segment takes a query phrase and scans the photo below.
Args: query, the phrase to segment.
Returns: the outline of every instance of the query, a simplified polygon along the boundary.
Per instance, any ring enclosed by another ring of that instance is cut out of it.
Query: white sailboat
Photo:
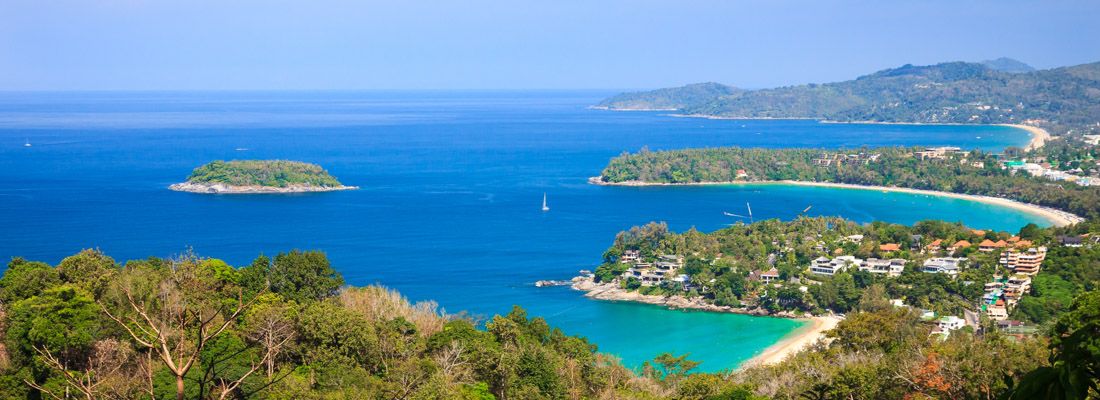
[[[547,205],[547,199],[545,191],[541,210],[545,212],[550,210],[550,209]]]
[[[30,144],[29,139],[25,139],[25,142],[24,147],[32,147],[31,142]]]

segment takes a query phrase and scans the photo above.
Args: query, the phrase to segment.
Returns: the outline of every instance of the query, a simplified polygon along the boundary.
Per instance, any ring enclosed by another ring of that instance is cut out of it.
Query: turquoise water
[[[927,218],[960,220],[977,227],[1015,230],[1038,217],[979,203],[917,195],[791,186],[687,187],[603,187],[588,185],[585,178],[598,174],[609,158],[626,150],[735,145],[765,147],[857,147],[863,145],[949,145],[995,149],[1027,142],[1025,132],[1004,127],[817,124],[811,121],[727,121],[672,118],[659,113],[616,113],[585,109],[609,92],[542,92],[108,93],[0,93],[0,226],[0,257],[22,256],[52,262],[86,247],[98,247],[119,259],[175,255],[189,248],[240,266],[260,254],[296,248],[322,249],[351,284],[380,283],[398,289],[414,300],[434,299],[450,311],[466,310],[488,316],[520,305],[572,334],[582,335],[634,366],[662,352],[691,353],[705,371],[732,368],[800,325],[791,320],[668,310],[653,306],[592,301],[567,288],[534,288],[536,279],[568,279],[580,269],[592,269],[617,231],[654,220],[667,221],[673,229],[716,230],[732,222],[721,211],[737,211],[750,201],[756,218],[791,218],[811,203],[810,215],[840,215],[859,221],[883,220],[905,223]],[[191,169],[212,159],[279,158],[317,162],[358,191],[299,195],[216,196],[171,192],[166,187],[185,178]],[[539,211],[544,191],[552,211]]]

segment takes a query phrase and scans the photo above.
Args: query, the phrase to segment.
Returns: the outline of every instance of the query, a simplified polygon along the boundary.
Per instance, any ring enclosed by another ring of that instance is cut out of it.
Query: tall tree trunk
[[[185,396],[184,387],[184,379],[183,375],[176,375],[176,400],[184,400]]]

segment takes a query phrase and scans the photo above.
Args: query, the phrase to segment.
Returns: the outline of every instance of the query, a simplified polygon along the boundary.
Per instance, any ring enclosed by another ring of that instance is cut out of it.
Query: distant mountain
[[[906,65],[873,73],[849,81],[821,84],[811,84],[760,90],[742,90],[715,83],[700,84],[653,91],[621,94],[603,101],[597,107],[615,110],[648,109],[674,109],[682,114],[731,118],[807,118],[838,121],[912,122],[929,123],[1031,123],[1061,132],[1073,127],[1100,122],[1100,63],[1018,73],[1001,71],[1012,62],[993,60],[998,69],[982,63],[952,62],[926,66]]]
[[[982,61],[981,64],[998,71],[1013,73],[1023,73],[1036,71],[1034,70],[1036,69],[1027,64],[1017,60],[1005,57],[995,59]]]

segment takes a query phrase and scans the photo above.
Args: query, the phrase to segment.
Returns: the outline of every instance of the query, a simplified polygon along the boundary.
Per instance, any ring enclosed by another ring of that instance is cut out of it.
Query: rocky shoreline
[[[215,184],[185,182],[174,184],[169,186],[170,190],[193,193],[212,194],[281,194],[296,193],[325,192],[349,190],[355,190],[360,187],[355,186],[323,186],[301,185],[292,185],[285,187],[275,187],[255,185],[243,186],[239,186],[220,184]]]
[[[611,301],[626,301],[657,305],[675,309],[684,309],[741,314],[759,316],[769,316],[787,318],[805,318],[809,315],[799,315],[789,312],[771,313],[763,309],[736,308],[727,306],[720,306],[707,302],[700,298],[689,298],[679,295],[667,296],[646,295],[633,291],[626,290],[613,283],[597,283],[592,276],[579,276],[572,279],[571,289],[586,292],[585,296],[593,299]]]

